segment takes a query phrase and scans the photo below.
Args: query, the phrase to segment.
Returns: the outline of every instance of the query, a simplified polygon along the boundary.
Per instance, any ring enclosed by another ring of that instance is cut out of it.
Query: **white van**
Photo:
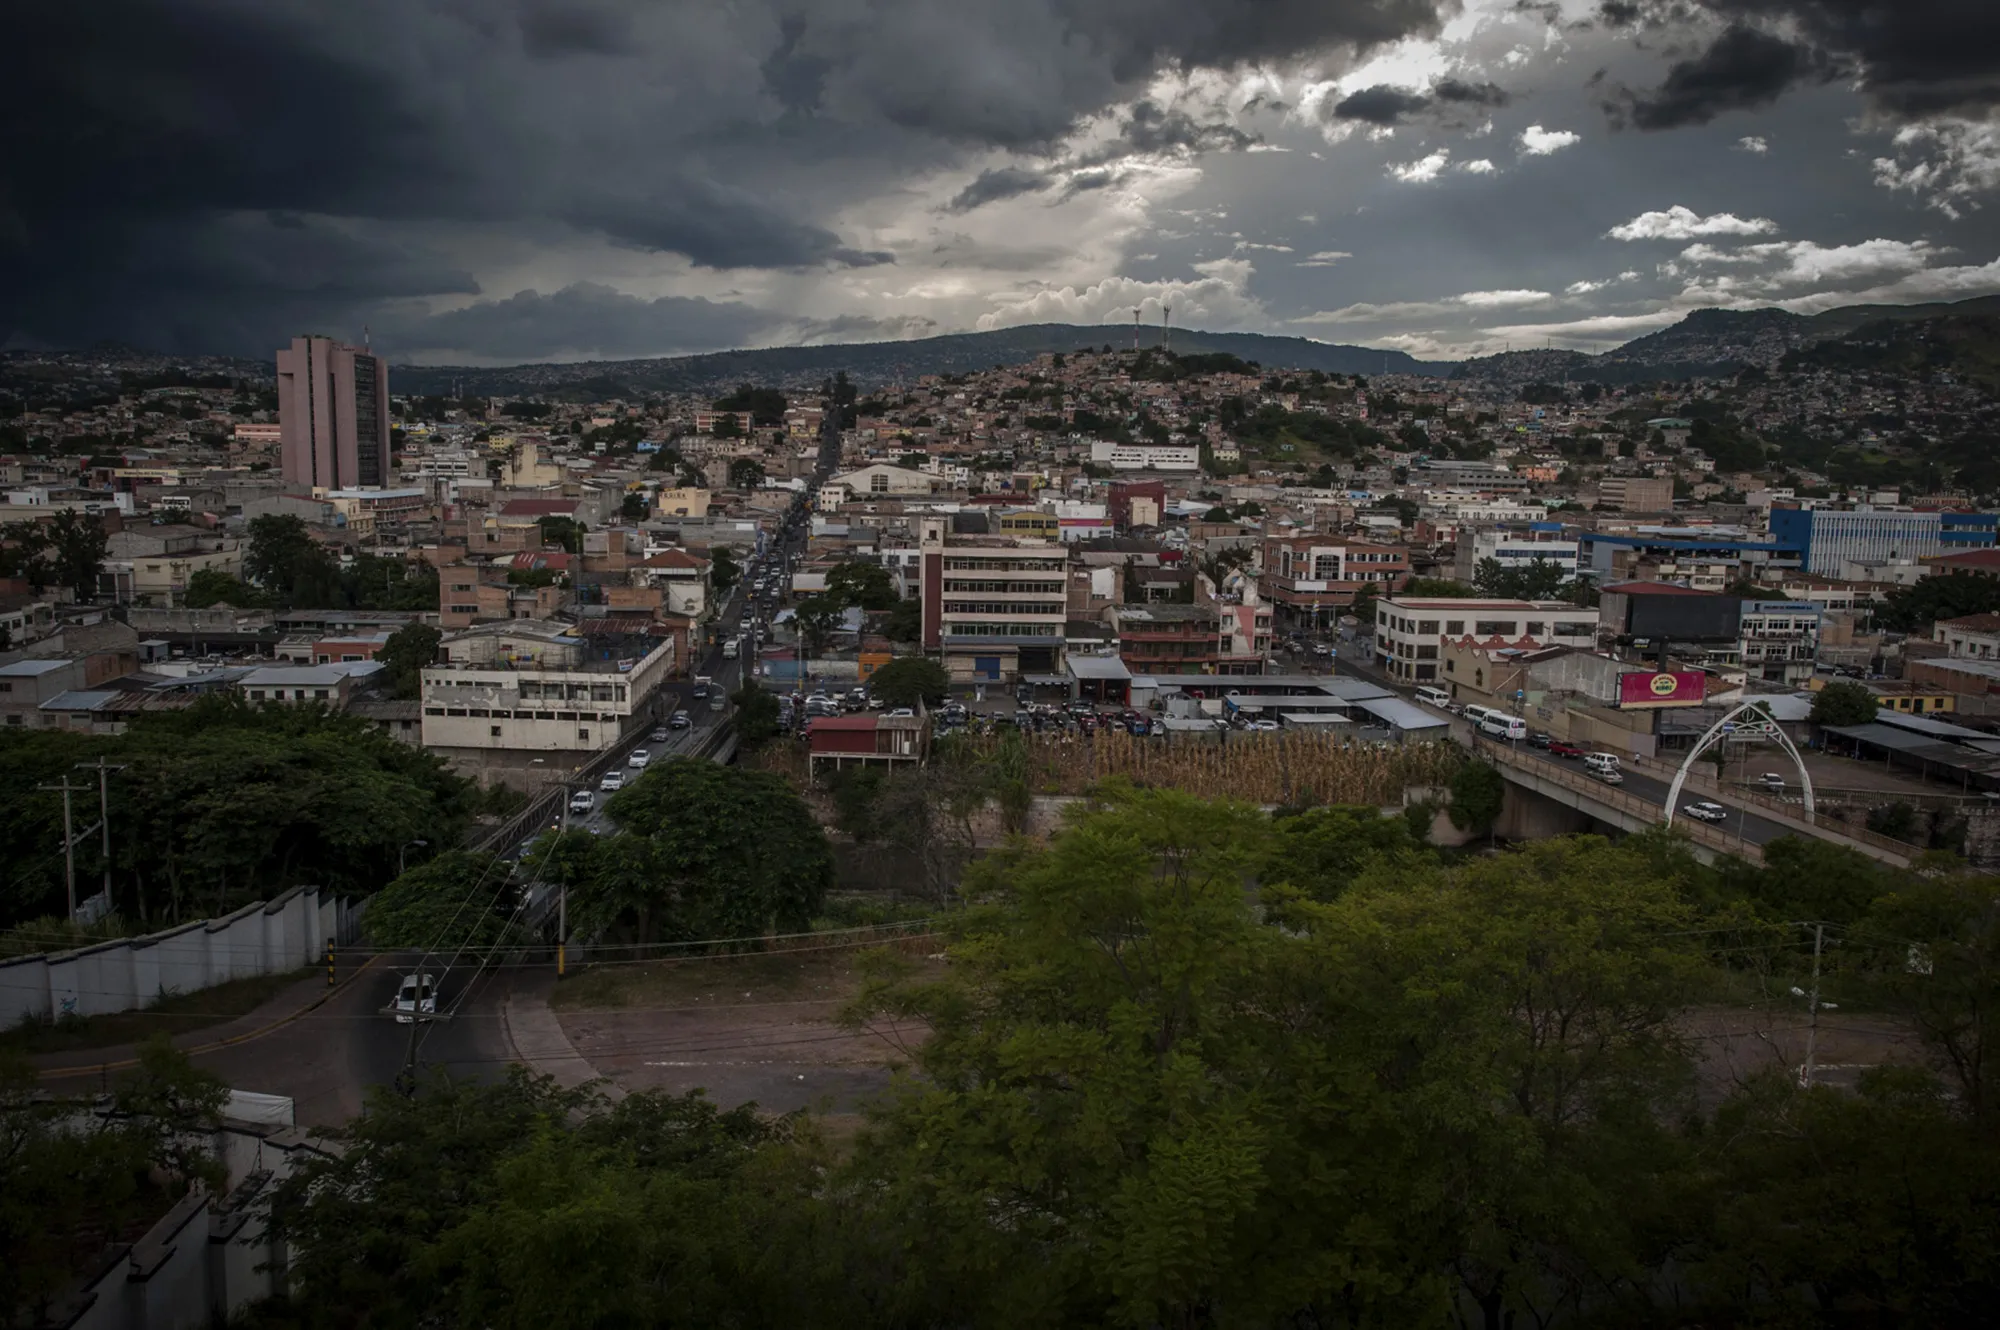
[[[1468,723],[1478,728],[1487,716],[1495,713],[1490,709],[1475,705],[1465,706],[1461,714]]]
[[[1416,701],[1441,709],[1446,707],[1451,700],[1449,694],[1439,688],[1432,686],[1420,686],[1413,692]]]
[[[1619,759],[1616,755],[1606,752],[1594,752],[1585,756],[1583,764],[1588,772],[1610,783],[1622,783],[1622,771]]]
[[[1479,721],[1478,726],[1480,732],[1491,737],[1509,740],[1524,740],[1527,736],[1528,728],[1524,719],[1503,712],[1488,710]]]

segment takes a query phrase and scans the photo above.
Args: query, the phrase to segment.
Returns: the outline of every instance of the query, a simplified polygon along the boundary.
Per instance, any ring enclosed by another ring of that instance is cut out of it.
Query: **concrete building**
[[[2000,659],[2000,614],[1988,613],[1938,621],[1933,626],[1933,640],[1945,645],[1948,657],[1956,659],[1991,660]]]
[[[1474,529],[1460,528],[1457,533],[1454,574],[1461,582],[1472,583],[1482,561],[1492,559],[1509,569],[1526,567],[1540,560],[1553,564],[1569,576],[1575,576],[1578,564],[1579,544],[1566,534],[1561,523],[1534,523],[1523,527],[1485,527]]]
[[[100,593],[108,593],[115,603],[170,607],[182,604],[188,582],[197,571],[210,570],[229,577],[241,576],[243,554],[238,540],[199,526],[132,526],[108,536],[105,561],[100,572]]]
[[[1108,612],[1118,634],[1120,660],[1135,675],[1217,674],[1221,658],[1221,626],[1219,610],[1214,606],[1170,604],[1118,605]]]
[[[1395,679],[1409,684],[1438,682],[1444,641],[1472,638],[1476,646],[1487,648],[1553,645],[1588,647],[1595,639],[1599,611],[1562,602],[1417,597],[1384,599],[1377,602],[1375,640],[1378,662]]]
[[[387,363],[364,349],[344,345],[324,336],[295,337],[290,347],[276,352],[281,438],[281,474],[286,482],[303,490],[384,486],[391,466],[390,420]]]
[[[1164,483],[1157,480],[1144,481],[1116,481],[1110,485],[1107,507],[1112,527],[1120,533],[1135,527],[1155,527],[1160,524],[1166,505]]]
[[[1622,512],[1648,512],[1669,513],[1673,510],[1674,484],[1672,477],[1630,476],[1608,476],[1600,480],[1598,487],[1598,504]]]
[[[927,651],[938,651],[956,680],[997,681],[1024,673],[1053,674],[1061,668],[1066,616],[1067,552],[1060,544],[985,536],[950,537],[946,518],[924,518],[919,522],[919,597],[922,615],[922,644]]]
[[[1819,605],[1805,601],[1745,601],[1741,605],[1740,637],[1735,658],[1750,679],[1794,685],[1802,685],[1813,677],[1818,654],[1822,615]]]
[[[1399,592],[1410,576],[1409,551],[1402,546],[1365,542],[1337,536],[1309,534],[1264,540],[1258,584],[1261,595],[1288,623],[1321,626],[1350,609],[1364,587],[1381,596]]]
[[[494,776],[509,772],[516,782],[531,783],[534,759],[541,756],[544,774],[552,778],[614,746],[627,730],[651,720],[654,697],[675,665],[672,638],[629,635],[583,635],[558,622],[523,621],[479,626],[447,636],[439,647],[443,661],[422,674],[423,745],[463,770]]]
[[[1795,509],[1773,509],[1769,522],[1774,540],[1796,551],[1804,570],[1819,576],[1838,576],[1846,564],[1914,560],[1995,547],[2000,518],[1994,514],[1861,509],[1846,511]]]
[[[1125,443],[1103,440],[1092,440],[1090,460],[1096,466],[1108,466],[1115,470],[1150,470],[1194,473],[1200,469],[1200,449],[1194,445],[1166,445]]]

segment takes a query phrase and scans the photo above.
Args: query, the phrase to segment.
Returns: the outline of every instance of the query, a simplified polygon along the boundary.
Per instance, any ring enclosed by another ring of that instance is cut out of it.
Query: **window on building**
[[[1515,636],[1516,621],[1490,620],[1474,621],[1474,632],[1478,637]]]
[[[502,737],[503,727],[499,725],[491,725],[489,728],[490,737]]]
[[[1456,636],[1463,636],[1465,631],[1465,620],[1450,620],[1444,622],[1444,631],[1447,635]]]
[[[1433,681],[1437,678],[1435,665],[1418,665],[1415,671],[1415,678],[1419,681]]]
[[[588,741],[590,738],[590,730],[586,727],[578,727],[577,736],[580,741]]]
[[[1438,621],[1430,620],[1425,620],[1418,623],[1417,631],[1419,635],[1436,635],[1439,627]]]
[[[1531,620],[1525,622],[1525,632],[1527,636],[1539,638],[1544,635],[1546,628],[1545,621],[1535,621]]]

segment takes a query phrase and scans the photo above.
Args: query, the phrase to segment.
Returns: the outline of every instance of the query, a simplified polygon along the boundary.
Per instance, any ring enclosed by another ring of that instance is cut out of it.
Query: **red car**
[[[1568,758],[1575,758],[1583,756],[1587,750],[1582,747],[1564,740],[1555,740],[1549,744],[1547,751],[1553,756]]]

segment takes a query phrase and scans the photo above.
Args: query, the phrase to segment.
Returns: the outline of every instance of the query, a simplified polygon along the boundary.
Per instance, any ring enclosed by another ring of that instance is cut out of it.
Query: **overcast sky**
[[[155,350],[264,355],[297,330],[362,336],[401,362],[488,363],[675,354],[732,347],[881,339],[1040,322],[1157,321],[1168,304],[1176,326],[1286,333],[1445,357],[1545,344],[1602,350],[1707,305],[1817,308],[2000,292],[2000,2],[1979,0],[645,0],[16,0],[0,16],[11,65],[0,91],[0,328],[10,346],[76,346],[108,338]]]

